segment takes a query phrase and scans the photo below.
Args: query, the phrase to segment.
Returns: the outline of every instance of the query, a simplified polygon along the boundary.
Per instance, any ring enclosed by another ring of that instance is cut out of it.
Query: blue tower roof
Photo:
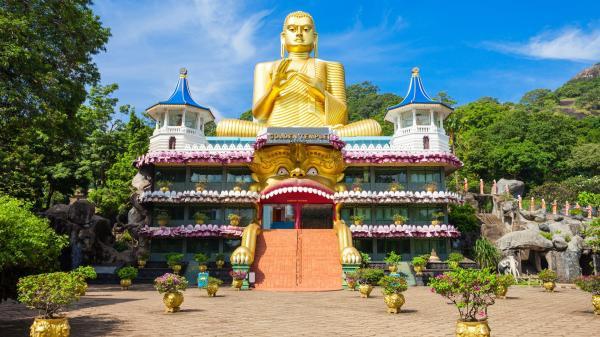
[[[180,75],[179,80],[175,89],[171,96],[167,100],[161,101],[157,103],[150,107],[151,108],[155,106],[160,104],[165,105],[187,105],[202,109],[209,110],[210,112],[210,109],[199,104],[194,101],[192,97],[190,92],[189,87],[187,76],[187,69],[183,68],[180,71]]]
[[[449,106],[438,101],[433,100],[426,92],[421,79],[419,75],[419,68],[416,67],[412,69],[412,75],[409,86],[408,91],[403,100],[403,101],[396,105],[387,108],[387,110],[391,110],[397,108],[411,104],[441,104],[449,108]]]

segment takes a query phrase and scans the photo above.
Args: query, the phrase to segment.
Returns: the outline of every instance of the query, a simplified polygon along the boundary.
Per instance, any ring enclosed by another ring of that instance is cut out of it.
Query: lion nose
[[[305,176],[305,171],[299,168],[295,168],[291,173],[291,177],[301,177]]]

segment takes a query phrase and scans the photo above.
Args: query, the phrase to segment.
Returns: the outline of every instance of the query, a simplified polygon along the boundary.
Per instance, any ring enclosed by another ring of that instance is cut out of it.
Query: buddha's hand
[[[322,82],[303,73],[295,73],[294,75],[300,80],[307,85],[309,93],[318,101],[324,102],[325,98],[325,91]]]
[[[341,255],[342,263],[345,264],[360,264],[362,260],[361,256],[357,249],[354,247],[345,247],[342,251]]]
[[[272,93],[276,95],[280,93],[288,82],[287,73],[287,68],[290,62],[290,59],[283,59],[279,64],[276,70],[273,74],[271,84],[271,89]]]
[[[253,256],[252,255],[248,247],[243,246],[239,246],[241,247],[236,248],[232,254],[231,253],[230,262],[233,264],[243,264],[248,265],[252,263]]]

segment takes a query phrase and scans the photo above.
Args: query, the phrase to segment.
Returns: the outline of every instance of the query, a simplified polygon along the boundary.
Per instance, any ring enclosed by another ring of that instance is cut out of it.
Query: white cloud
[[[567,28],[562,30],[553,32],[545,32],[531,38],[528,42],[523,44],[515,43],[486,43],[486,45],[498,51],[543,59],[557,59],[584,62],[592,61],[593,62],[600,60],[600,29],[595,29],[587,33],[578,28]]]

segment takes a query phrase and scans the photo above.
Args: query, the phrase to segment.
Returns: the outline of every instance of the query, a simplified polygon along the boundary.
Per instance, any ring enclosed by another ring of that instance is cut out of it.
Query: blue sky
[[[141,111],[158,101],[168,98],[177,83],[179,67],[188,67],[192,95],[198,103],[209,106],[218,117],[236,117],[251,106],[253,68],[257,62],[273,60],[279,58],[279,36],[284,18],[290,11],[303,10],[312,14],[319,34],[319,58],[343,62],[346,69],[346,82],[351,84],[368,80],[377,85],[382,91],[405,95],[412,66],[420,67],[425,87],[431,96],[444,89],[462,105],[483,96],[492,96],[504,101],[517,101],[526,91],[538,88],[555,89],[585,67],[600,61],[600,2],[596,1],[449,1],[262,1],[245,2],[229,0],[209,1],[153,1],[97,0],[94,6],[104,25],[111,28],[112,34],[106,51],[94,57],[101,72],[103,84],[118,83],[120,104],[131,104]]]

